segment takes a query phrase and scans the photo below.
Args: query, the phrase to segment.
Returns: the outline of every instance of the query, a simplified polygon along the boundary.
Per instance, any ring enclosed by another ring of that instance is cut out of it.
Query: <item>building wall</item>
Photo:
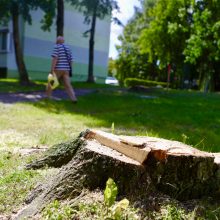
[[[12,22],[10,20],[7,27],[3,26],[5,27],[0,26],[0,29],[4,29],[7,28],[8,30],[8,43],[7,41],[8,47],[6,52],[0,52],[0,72],[2,68],[6,68],[7,72],[7,74],[6,72],[7,77],[13,77],[17,78],[18,77],[17,68],[14,51],[13,38]],[[19,21],[20,33],[21,45],[23,45],[24,27],[24,23],[22,19],[20,17]]]
[[[25,24],[23,28],[23,42],[25,62],[29,75],[31,79],[45,79],[50,70],[51,62],[51,55],[56,39],[56,28],[55,23],[51,28],[51,32],[43,32],[40,27],[41,26],[40,21],[43,14],[40,10],[32,12],[32,25]],[[74,60],[73,71],[73,80],[85,80],[87,77],[89,47],[89,38],[83,37],[83,33],[89,29],[88,25],[84,24],[84,16],[69,5],[65,5],[65,11],[64,32],[65,42],[72,50]],[[108,56],[109,50],[110,26],[110,18],[105,18],[107,19],[97,21],[95,40],[94,69],[94,77],[104,79],[107,75]],[[13,48],[11,52],[8,56],[8,61],[9,77],[15,77],[17,74],[16,70],[15,59],[11,56],[15,56]]]

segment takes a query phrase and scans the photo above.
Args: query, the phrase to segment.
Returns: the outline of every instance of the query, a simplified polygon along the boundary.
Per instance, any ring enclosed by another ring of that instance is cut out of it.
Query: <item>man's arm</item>
[[[52,59],[51,72],[52,74],[54,72],[57,61],[58,60],[57,57],[53,57]]]

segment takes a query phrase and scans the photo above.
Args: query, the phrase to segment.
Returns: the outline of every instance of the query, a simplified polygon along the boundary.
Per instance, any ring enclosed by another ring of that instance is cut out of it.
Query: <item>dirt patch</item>
[[[25,156],[36,153],[44,152],[49,148],[47,147],[38,147],[34,148],[25,148],[14,150],[13,153],[18,153],[22,155],[23,156]]]

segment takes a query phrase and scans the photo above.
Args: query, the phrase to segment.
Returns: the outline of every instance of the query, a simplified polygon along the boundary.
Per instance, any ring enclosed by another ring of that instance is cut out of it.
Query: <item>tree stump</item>
[[[148,137],[141,137],[119,136],[99,131],[86,130],[79,135],[75,140],[54,146],[44,158],[26,166],[29,169],[43,168],[45,166],[61,167],[57,175],[52,177],[31,192],[30,196],[26,200],[27,206],[16,215],[13,219],[22,219],[28,216],[33,216],[39,212],[50,202],[56,199],[60,200],[68,198],[73,198],[80,194],[81,190],[85,188],[92,190],[97,188],[104,189],[106,182],[109,177],[113,178],[117,185],[119,190],[119,194],[133,197],[138,196],[147,197],[150,192],[156,189],[180,200],[196,198],[207,195],[212,195],[216,193],[220,190],[220,167],[217,155],[201,151],[179,142],[156,138]]]

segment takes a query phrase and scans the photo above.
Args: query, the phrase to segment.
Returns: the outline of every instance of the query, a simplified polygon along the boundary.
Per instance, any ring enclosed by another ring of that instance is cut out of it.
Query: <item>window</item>
[[[10,50],[10,34],[8,29],[0,29],[0,52],[9,52]]]

